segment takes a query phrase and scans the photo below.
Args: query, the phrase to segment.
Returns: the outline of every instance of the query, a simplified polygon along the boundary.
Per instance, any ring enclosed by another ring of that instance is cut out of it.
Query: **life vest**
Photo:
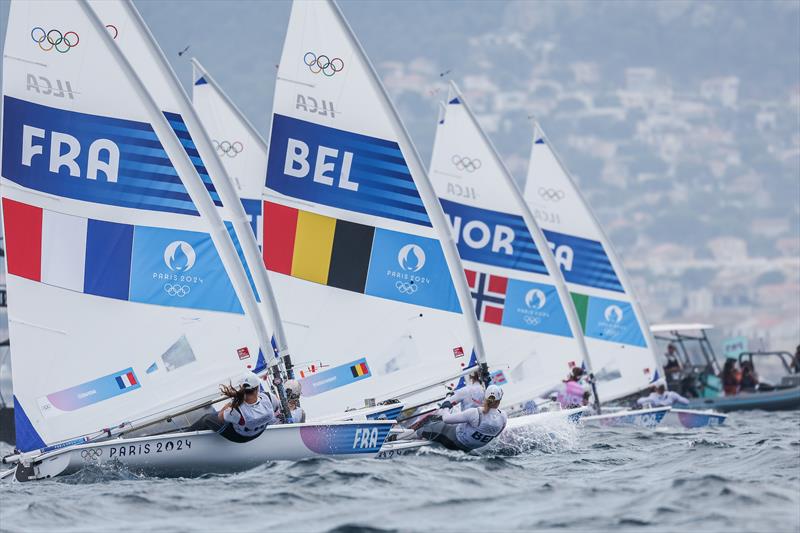
[[[575,381],[568,381],[564,383],[563,390],[557,394],[557,400],[562,408],[571,408],[583,406],[584,387]]]
[[[254,436],[259,434],[270,424],[274,424],[277,420],[274,413],[274,408],[270,398],[265,393],[259,394],[259,399],[255,404],[242,403],[238,408],[233,411],[240,416],[238,422],[233,422],[232,425],[235,431],[242,436]]]
[[[456,428],[456,437],[461,445],[470,450],[476,449],[484,446],[487,444],[503,431],[507,422],[507,416],[501,411],[497,409],[490,409],[489,412],[484,414],[481,409],[476,409],[478,412],[478,423],[476,426],[466,423],[459,424]]]

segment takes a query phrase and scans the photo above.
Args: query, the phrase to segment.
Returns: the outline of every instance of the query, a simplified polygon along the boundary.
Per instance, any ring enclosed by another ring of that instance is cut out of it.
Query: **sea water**
[[[477,457],[433,448],[418,455],[391,460],[336,461],[325,459],[266,464],[247,472],[190,479],[161,479],[94,467],[62,479],[24,484],[0,484],[0,530],[5,531],[338,531],[456,531],[467,532],[548,529],[587,531],[750,531],[795,532],[800,531],[800,411],[776,413],[754,412],[732,413],[723,427],[691,430],[661,428],[654,430],[631,428],[604,429],[557,426],[535,429],[510,444],[501,444]]]

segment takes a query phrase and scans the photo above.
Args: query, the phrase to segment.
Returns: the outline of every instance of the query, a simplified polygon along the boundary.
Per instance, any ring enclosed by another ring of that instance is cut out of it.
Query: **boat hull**
[[[587,416],[583,416],[581,420],[584,425],[589,426],[616,427],[631,427],[654,428],[660,424],[671,407],[660,407],[658,408],[636,410],[627,410],[606,414]]]
[[[723,425],[728,415],[721,414],[710,411],[702,411],[687,409],[679,409],[673,408],[670,412],[666,414],[662,423],[667,426],[673,427],[694,428],[716,426]]]
[[[387,421],[362,421],[319,424],[293,424],[270,426],[256,439],[243,443],[234,443],[210,431],[184,432],[136,438],[122,438],[70,447],[43,454],[30,463],[18,465],[16,476],[19,482],[71,474],[89,465],[122,467],[132,472],[168,477],[195,476],[211,473],[227,473],[243,471],[270,461],[294,461],[318,457],[347,458],[375,458],[395,422]]]
[[[793,388],[782,389],[766,392],[742,393],[732,396],[721,396],[717,397],[692,399],[687,407],[691,409],[712,409],[724,412],[743,410],[766,410],[770,411],[783,410],[792,410],[800,408],[800,387],[791,387]]]

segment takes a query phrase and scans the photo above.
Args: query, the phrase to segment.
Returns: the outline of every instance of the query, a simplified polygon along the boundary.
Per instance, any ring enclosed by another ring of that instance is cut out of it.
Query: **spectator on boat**
[[[665,354],[667,361],[666,365],[664,367],[664,371],[666,376],[677,374],[679,380],[679,375],[682,368],[678,359],[678,355],[676,347],[670,343],[667,348],[667,353]]]
[[[289,423],[304,423],[306,420],[306,415],[299,403],[299,401],[301,394],[301,384],[296,380],[289,380],[285,383],[284,387],[287,397],[287,401],[290,413],[291,420],[286,421]]]
[[[427,419],[426,424],[415,432],[416,438],[423,438],[441,444],[449,449],[468,452],[482,447],[486,445],[504,430],[507,422],[507,415],[498,409],[503,393],[502,389],[496,385],[490,385],[485,392],[485,398],[481,408],[472,407],[460,412],[432,416]]]
[[[217,414],[207,414],[188,428],[188,432],[209,429],[231,441],[240,443],[249,441],[259,436],[268,425],[277,423],[273,401],[268,393],[261,390],[261,379],[255,374],[249,371],[234,388],[233,384],[220,385],[220,392],[231,400]]]
[[[752,361],[744,361],[741,365],[741,373],[740,390],[751,392],[755,391],[759,384],[759,378],[753,367]]]
[[[689,400],[677,393],[672,391],[667,391],[665,384],[659,384],[653,388],[653,390],[647,397],[639,398],[636,403],[640,406],[659,407],[672,406],[677,403],[684,405],[689,405]]]
[[[722,381],[723,389],[725,395],[728,396],[734,395],[738,393],[742,378],[741,371],[736,366],[736,359],[727,359],[724,366],[720,377]]]
[[[460,405],[460,410],[465,411],[470,408],[479,407],[484,403],[484,390],[480,379],[481,375],[480,371],[476,371],[469,374],[469,385],[459,388],[440,405],[440,408],[449,409],[456,405]]]
[[[565,409],[584,406],[585,394],[589,390],[580,382],[584,376],[584,372],[582,368],[577,366],[572,368],[571,372],[567,379],[557,386],[544,393],[543,396],[548,397],[555,395],[558,403]]]

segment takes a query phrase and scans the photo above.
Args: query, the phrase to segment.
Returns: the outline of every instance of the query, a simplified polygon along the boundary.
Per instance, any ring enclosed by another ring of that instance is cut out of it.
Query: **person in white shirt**
[[[636,401],[638,405],[644,407],[644,406],[657,407],[672,406],[677,403],[684,405],[689,405],[689,400],[673,391],[667,391],[665,385],[660,384],[646,397],[640,398]]]
[[[480,371],[474,371],[469,376],[470,384],[458,389],[439,406],[445,409],[449,409],[459,404],[461,412],[474,407],[480,407],[484,401],[484,389],[480,382]]]
[[[209,429],[234,442],[246,442],[259,436],[268,425],[277,423],[273,401],[269,394],[261,390],[261,379],[252,372],[248,372],[240,381],[237,387],[224,384],[220,386],[221,393],[232,400],[217,413],[206,415],[189,427],[187,431],[195,431]]]
[[[304,423],[306,420],[306,415],[299,403],[302,388],[300,383],[296,380],[292,379],[287,381],[284,386],[285,392],[286,390],[287,401],[290,413],[290,420],[287,420],[287,423]]]
[[[468,452],[485,446],[503,431],[507,422],[507,415],[498,409],[503,393],[502,389],[496,385],[490,385],[485,392],[485,398],[481,408],[472,407],[457,413],[446,413],[440,416],[429,417],[427,423],[416,431],[416,437],[434,441],[450,449]]]

